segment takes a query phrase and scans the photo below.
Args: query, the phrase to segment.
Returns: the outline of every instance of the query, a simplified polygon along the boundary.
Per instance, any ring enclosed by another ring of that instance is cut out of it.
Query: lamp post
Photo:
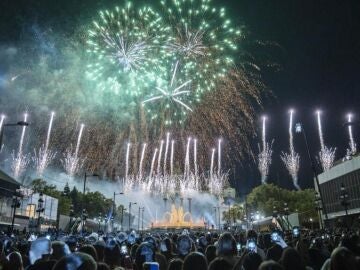
[[[142,209],[139,205],[138,210],[138,233],[140,230],[140,221],[141,209]]]
[[[84,204],[86,190],[86,186],[87,178],[92,177],[99,177],[99,175],[94,173],[89,175],[85,172],[84,174],[84,178],[83,193],[83,200],[82,205],[83,203]],[[82,217],[81,215],[82,223],[82,228],[81,230],[82,234],[84,233],[85,221],[87,217],[86,210],[83,205],[82,210]]]
[[[123,230],[123,222],[124,212],[126,209],[126,207],[125,209],[123,205],[122,204],[121,211],[121,221],[120,219],[121,230]]]
[[[214,206],[213,208],[214,210],[214,215],[215,225],[216,227],[217,219],[217,207]]]
[[[36,212],[38,213],[38,219],[37,226],[39,233],[41,230],[41,213],[45,211],[44,206],[43,193],[40,193],[39,196],[37,208]]]
[[[136,205],[138,203],[134,202],[130,202],[129,205],[129,218],[128,223],[129,227],[128,225],[129,232],[130,231],[131,223],[131,207],[132,205]]]
[[[289,225],[288,215],[289,217],[289,208],[287,203],[285,201],[284,206],[284,207],[283,211],[284,209],[284,214],[286,218],[287,225],[289,228],[290,223]]]
[[[309,159],[311,164],[311,168],[316,181],[316,184],[318,189],[319,195],[323,208],[324,215],[326,221],[328,218],[328,217],[325,205],[324,204],[322,193],[319,182],[318,175],[316,169],[315,164],[313,160],[308,142],[306,132],[302,124],[300,123],[298,123],[295,125],[295,129],[296,133],[302,133],[304,138],[305,143],[308,156]]]
[[[11,208],[13,209],[12,214],[11,233],[12,232],[14,231],[14,225],[16,210],[16,208],[19,208],[21,204],[20,199],[18,195],[18,194],[15,193],[13,196],[12,201]]]
[[[16,123],[12,123],[4,124],[3,125],[0,131],[0,152],[2,148],[2,144],[4,133],[5,128],[11,126],[21,126],[19,127],[29,126],[29,123],[25,121],[20,121]]]
[[[321,229],[323,228],[323,225],[321,216],[321,212],[323,208],[322,207],[321,203],[321,199],[318,192],[315,192],[315,209],[317,212],[319,220],[319,224]]]
[[[350,202],[348,200],[349,195],[343,183],[342,182],[340,189],[340,198],[341,204],[344,208],[345,212],[345,223],[347,227],[348,221],[347,223],[348,217],[348,207],[350,204]]]
[[[143,233],[144,229],[144,213],[145,207],[143,207],[142,210],[142,230],[141,230]]]
[[[72,203],[70,206],[69,217],[70,217],[69,226],[69,233],[71,233],[72,229],[72,219],[74,216],[74,207]]]
[[[112,229],[114,232],[114,219],[116,215],[116,205],[115,200],[117,195],[121,195],[125,194],[123,192],[119,192],[119,193],[114,192],[113,195],[113,202],[112,217],[113,217],[112,222]]]

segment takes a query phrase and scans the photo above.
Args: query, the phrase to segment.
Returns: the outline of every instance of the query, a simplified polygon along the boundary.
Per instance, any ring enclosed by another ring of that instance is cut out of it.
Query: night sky
[[[288,108],[296,109],[295,122],[299,120],[303,122],[307,130],[313,155],[319,150],[319,146],[314,111],[320,108],[323,112],[323,127],[326,145],[338,147],[337,158],[341,158],[345,153],[348,143],[346,130],[343,126],[346,113],[353,112],[356,119],[360,116],[359,110],[360,98],[360,34],[360,1],[344,0],[340,1],[332,0],[232,0],[213,0],[217,4],[228,7],[232,18],[237,18],[246,25],[252,39],[272,42],[279,45],[265,52],[279,65],[280,69],[263,69],[263,78],[267,85],[273,91],[274,97],[265,99],[264,110],[259,115],[265,114],[269,117],[268,126],[269,133],[268,138],[274,138],[274,159],[269,180],[284,187],[291,187],[291,181],[279,157],[281,150],[287,150],[288,146],[287,128],[288,122]],[[30,26],[36,24],[42,27],[67,34],[71,33],[76,26],[101,8],[112,7],[118,1],[72,0],[55,1],[51,0],[0,0],[0,45],[15,45]],[[260,178],[254,162],[246,162],[235,171],[236,186],[240,193],[248,192],[250,188],[259,184]],[[302,138],[295,136],[295,148],[301,155],[300,184],[303,188],[312,186],[311,174]],[[355,138],[359,141],[360,128],[355,128]]]

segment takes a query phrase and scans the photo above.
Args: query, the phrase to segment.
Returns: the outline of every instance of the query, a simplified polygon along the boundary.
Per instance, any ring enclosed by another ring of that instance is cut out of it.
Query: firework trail
[[[351,154],[349,155],[355,155],[357,151],[357,146],[354,140],[352,129],[352,115],[350,114],[348,114],[348,127],[349,139],[349,143],[350,149],[347,151]]]
[[[1,115],[0,124],[0,136],[2,133],[2,128],[4,123],[5,115]],[[2,145],[0,145],[0,153],[2,149]]]
[[[210,176],[211,180],[213,178],[214,168],[215,151],[215,148],[213,148],[212,151],[211,157],[210,172]]]
[[[167,131],[166,138],[166,144],[164,158],[164,164],[163,171],[164,175],[166,175],[167,165],[167,159],[169,144],[170,133],[168,132]]]
[[[292,177],[293,183],[296,189],[300,190],[301,189],[299,185],[298,184],[298,174],[300,162],[300,158],[299,154],[295,152],[294,148],[293,137],[293,110],[290,111],[289,130],[289,149],[290,153],[282,153],[281,158],[285,165],[291,177]]]
[[[143,163],[146,149],[147,145],[148,144],[144,143],[143,146],[142,150],[141,155],[139,166],[139,181],[141,181],[143,174]]]
[[[154,167],[157,153],[158,152],[158,148],[155,148],[152,159],[150,171],[149,177],[150,179],[151,180],[153,176]]]
[[[19,144],[19,147],[17,155],[14,154],[14,152],[12,156],[13,158],[12,168],[14,177],[17,178],[21,176],[21,175],[25,170],[30,160],[28,156],[23,154],[23,147],[26,129],[26,126],[23,126]],[[24,122],[26,122],[28,116],[25,112],[24,117]]]
[[[126,157],[125,172],[125,179],[126,183],[128,181],[129,167],[129,162],[130,150],[131,144],[129,143],[127,144]]]
[[[270,144],[266,142],[266,117],[263,117],[262,126],[262,148],[261,150],[259,145],[258,165],[258,168],[260,172],[261,176],[261,180],[263,184],[266,184],[267,179],[269,172],[269,168],[271,164],[272,150],[272,143]]]
[[[161,140],[160,143],[159,153],[158,157],[157,170],[157,175],[160,175],[161,173],[161,162],[163,149],[164,141],[165,140]]]
[[[193,155],[195,156],[193,156],[194,162],[194,175],[196,179],[198,176],[198,171],[197,156],[197,139],[194,139],[194,147],[193,151],[194,151]]]
[[[78,154],[80,146],[82,136],[84,128],[84,124],[81,124],[77,140],[76,148],[75,149],[75,153],[73,154],[71,150],[71,147],[65,151],[64,157],[61,161],[65,170],[70,177],[74,176],[82,167],[84,165],[85,159],[78,158]]]
[[[170,162],[170,175],[173,176],[173,170],[174,154],[174,145],[175,141],[173,139],[171,142],[171,147]]]
[[[184,178],[187,179],[189,178],[190,172],[190,156],[189,151],[190,153],[190,148],[191,138],[189,137],[187,141],[186,153],[185,156],[184,173]]]
[[[53,112],[52,111],[50,118],[47,134],[45,145],[41,146],[37,152],[34,148],[34,155],[32,159],[35,165],[37,175],[42,176],[45,170],[56,156],[56,152],[48,149],[49,147],[51,132],[55,113]]]
[[[221,144],[222,140],[220,138],[218,141],[218,173],[219,177],[221,173]]]
[[[323,171],[326,171],[333,167],[335,156],[336,148],[329,148],[325,145],[323,135],[321,119],[321,113],[319,110],[316,112],[317,116],[317,120],[319,137],[320,141],[321,149],[319,153],[319,158]]]

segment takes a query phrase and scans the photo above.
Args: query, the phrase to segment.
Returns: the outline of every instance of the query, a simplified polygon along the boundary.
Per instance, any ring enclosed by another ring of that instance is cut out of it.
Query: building
[[[344,161],[337,164],[329,170],[318,175],[319,182],[322,194],[323,203],[327,213],[329,222],[334,222],[337,218],[345,216],[346,212],[353,217],[360,216],[360,155],[358,155],[349,160]],[[346,191],[347,197],[345,203],[341,196]],[[343,185],[343,191],[340,189]],[[325,218],[323,214],[322,216],[323,220]],[[316,183],[315,186],[317,189]]]
[[[37,211],[38,207],[39,193],[34,193],[30,190],[22,187],[17,181],[2,171],[0,169],[0,230],[6,230],[12,224],[14,213],[14,201],[19,202],[18,207],[15,212],[14,223],[14,229],[24,229],[22,228],[32,229],[37,228],[39,215]],[[42,196],[43,202],[43,210],[40,215],[41,217],[41,229],[45,230],[49,227],[56,226],[58,207],[58,199],[45,195]]]

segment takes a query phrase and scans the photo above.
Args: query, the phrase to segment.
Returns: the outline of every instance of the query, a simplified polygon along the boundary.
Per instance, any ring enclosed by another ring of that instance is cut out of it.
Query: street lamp
[[[297,123],[295,126],[295,129],[296,133],[301,133],[303,134],[307,152],[309,160],[310,160],[312,171],[316,181],[316,183],[318,190],[320,199],[323,206],[323,210],[325,217],[326,221],[328,218],[328,217],[325,205],[324,204],[322,193],[319,182],[318,175],[316,169],[315,164],[313,160],[308,142],[306,132],[302,124],[301,123]]]
[[[132,205],[136,205],[138,203],[134,202],[130,202],[129,205],[129,227],[128,228],[130,232],[131,220],[131,207]]]
[[[125,194],[123,192],[119,192],[119,193],[114,192],[113,195],[113,205],[112,218],[113,216],[112,221],[112,230],[114,230],[114,218],[116,215],[116,205],[115,200],[117,195],[121,195]]]
[[[89,175],[85,172],[84,174],[84,178],[83,193],[84,198],[83,201],[85,200],[86,186],[87,178],[90,177],[100,177],[99,175],[94,173]],[[81,228],[82,234],[84,233],[85,221],[87,217],[86,211],[84,207],[84,205],[83,204],[82,211],[82,217],[81,215],[82,223],[82,230]]]
[[[19,127],[29,126],[29,123],[25,121],[18,121],[17,123],[13,123],[3,124],[3,125],[0,131],[0,152],[2,148],[2,144],[4,133],[5,127],[14,126],[21,126]]]
[[[19,194],[14,193],[16,194],[13,195],[11,207],[13,209],[12,216],[11,231],[12,233],[14,229],[14,225],[16,210],[18,208],[20,208],[21,204]]]
[[[321,215],[321,211],[323,210],[321,202],[321,199],[318,192],[315,192],[315,208],[318,214],[320,228],[324,228],[323,227]]]
[[[349,195],[343,183],[342,182],[340,189],[340,198],[341,204],[344,208],[345,212],[345,218],[346,222],[345,223],[347,227],[348,206],[350,205],[350,202],[348,200]]]
[[[74,216],[74,207],[72,203],[70,206],[69,217],[70,217],[69,226],[69,233],[71,233],[72,229],[72,219]]]
[[[43,194],[44,193],[40,192],[38,202],[37,208],[36,212],[38,213],[38,229],[40,233],[41,230],[41,213],[44,212],[45,208],[44,207],[44,203]]]

